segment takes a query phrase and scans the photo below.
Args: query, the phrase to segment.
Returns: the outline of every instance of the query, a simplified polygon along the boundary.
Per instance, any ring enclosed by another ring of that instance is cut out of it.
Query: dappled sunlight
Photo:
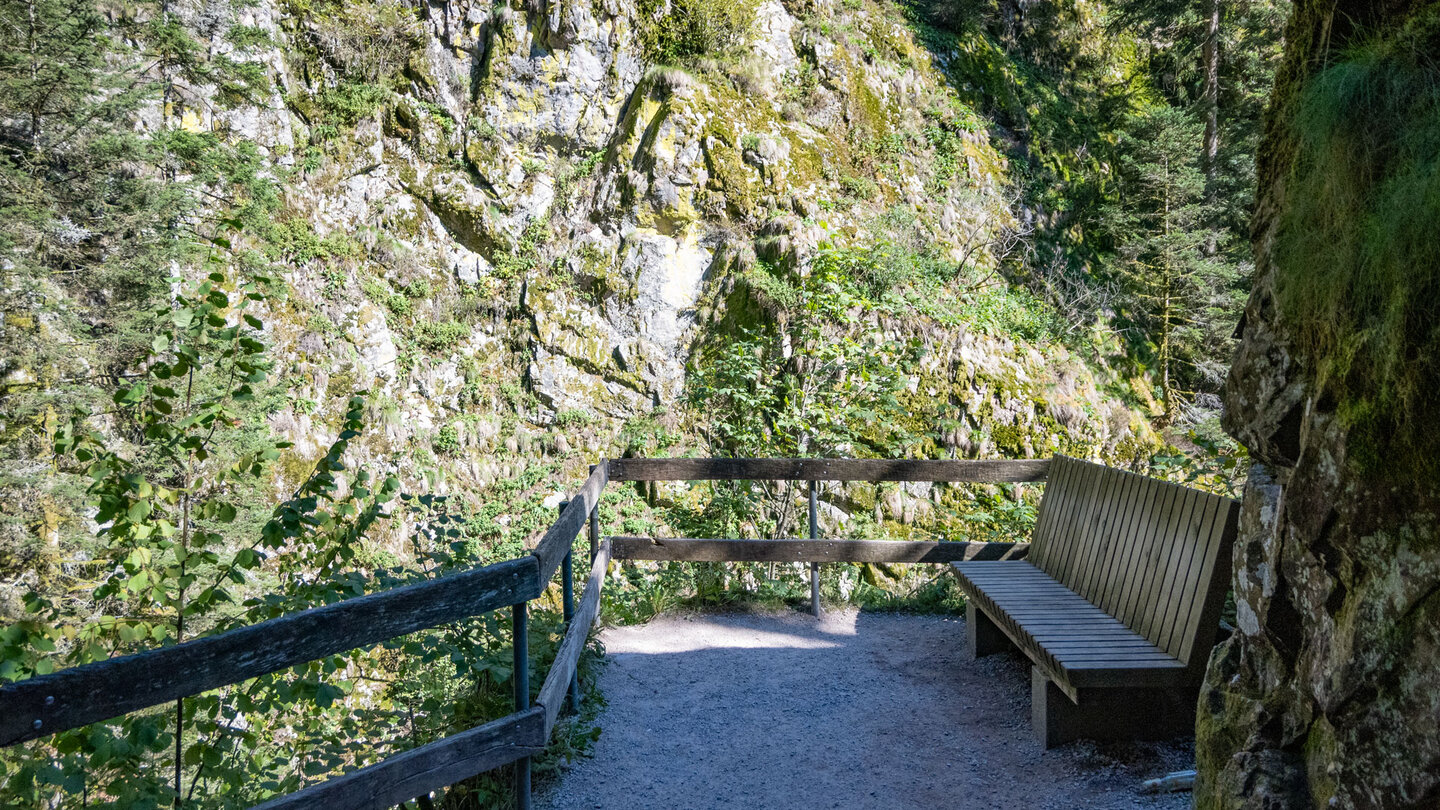
[[[807,650],[832,649],[844,646],[837,638],[857,635],[854,612],[827,614],[818,627],[809,619],[811,626],[772,626],[766,629],[745,625],[737,626],[732,616],[693,616],[664,622],[662,632],[656,632],[650,625],[622,628],[610,632],[615,635],[609,646],[610,655],[667,654],[722,649],[784,649]]]

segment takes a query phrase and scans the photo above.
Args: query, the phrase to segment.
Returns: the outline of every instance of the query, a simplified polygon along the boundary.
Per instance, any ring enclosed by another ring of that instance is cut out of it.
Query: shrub
[[[409,282],[405,288],[405,294],[408,298],[415,299],[421,299],[430,297],[434,291],[431,284],[426,278],[418,278]]]
[[[559,428],[564,429],[586,427],[592,420],[591,414],[586,411],[577,409],[566,409],[558,412],[554,419],[554,425]]]
[[[431,445],[434,452],[439,455],[453,455],[460,450],[459,432],[455,426],[447,424],[441,427],[432,439]]]
[[[498,134],[498,130],[493,124],[488,121],[478,117],[473,116],[468,119],[467,127],[470,134],[474,139],[482,141],[489,141],[495,138]]]
[[[327,60],[341,68],[346,75],[357,77],[368,83],[385,84],[398,79],[411,54],[423,46],[423,27],[414,9],[404,2],[337,4],[321,13],[308,15],[310,38]]]
[[[879,187],[874,181],[868,178],[849,176],[840,177],[839,183],[842,189],[847,195],[859,200],[874,200],[879,194]]]
[[[428,351],[437,352],[452,348],[469,334],[470,329],[467,325],[457,321],[437,322],[423,321],[416,326],[414,337],[415,343],[420,347]]]
[[[371,115],[385,103],[391,93],[382,86],[365,83],[344,82],[333,88],[326,88],[314,99],[320,110],[322,121],[341,126],[352,127],[363,119]]]
[[[711,0],[670,0],[668,14],[663,13],[665,0],[642,0],[641,15],[648,23],[641,31],[642,42],[650,61],[665,64],[685,64],[706,56],[726,56],[736,54],[747,45],[755,19],[758,0],[738,0],[722,3]]]
[[[332,334],[338,331],[336,324],[326,315],[322,313],[317,313],[308,319],[306,325],[309,330],[325,335]]]

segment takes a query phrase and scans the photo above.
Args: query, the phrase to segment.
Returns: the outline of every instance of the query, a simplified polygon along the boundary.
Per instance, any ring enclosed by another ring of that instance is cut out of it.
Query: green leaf
[[[137,523],[145,520],[151,514],[152,508],[149,500],[138,500],[131,505],[127,511],[127,517],[133,522]]]
[[[321,683],[316,691],[315,698],[315,703],[322,708],[330,708],[335,701],[344,697],[344,692],[334,685],[326,683]]]

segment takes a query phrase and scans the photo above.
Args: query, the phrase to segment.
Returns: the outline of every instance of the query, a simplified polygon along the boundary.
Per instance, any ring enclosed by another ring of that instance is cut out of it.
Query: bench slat
[[[1189,577],[1189,561],[1196,546],[1201,545],[1200,534],[1210,507],[1210,495],[1192,489],[1190,516],[1175,537],[1165,570],[1165,578],[1161,585],[1163,610],[1155,614],[1155,643],[1170,653],[1178,653],[1180,644],[1171,645],[1175,620],[1185,596],[1185,578]]]
[[[1030,538],[1031,550],[1027,557],[1032,564],[1040,565],[1046,552],[1044,539],[1048,536],[1048,528],[1053,519],[1053,509],[1047,507],[1046,500],[1042,495],[1041,502],[1037,508],[1036,522],[1032,529]],[[1054,483],[1061,471],[1056,465],[1052,464],[1052,472],[1047,481],[1047,487]]]
[[[1105,642],[1103,646],[1108,650],[1121,650],[1136,649],[1145,650],[1152,649],[1153,645],[1148,642],[1140,640],[1112,637],[1102,637],[1098,639],[1081,639],[1057,640],[1046,644],[1047,648],[1057,653],[1076,652],[1095,649],[1094,641],[1099,640]]]
[[[1134,577],[1137,567],[1137,559],[1141,556],[1155,512],[1159,507],[1164,491],[1154,479],[1136,476],[1131,511],[1122,530],[1117,553],[1112,561],[1112,586],[1107,597],[1104,607],[1123,622],[1129,623],[1134,617],[1129,603],[1134,589]]]
[[[1113,471],[1101,468],[1095,472],[1100,478],[1099,496],[1100,504],[1095,510],[1089,525],[1084,528],[1084,554],[1076,568],[1076,577],[1073,582],[1074,590],[1088,601],[1096,601],[1096,575],[1110,540],[1110,528],[1119,515],[1120,485],[1124,480]]]
[[[1129,587],[1126,592],[1123,609],[1118,612],[1118,617],[1127,624],[1138,629],[1143,626],[1147,618],[1146,587],[1153,572],[1153,558],[1157,555],[1164,531],[1176,505],[1177,498],[1181,493],[1159,481],[1154,481],[1153,485],[1157,490],[1152,509],[1145,516],[1140,541],[1133,553],[1134,557],[1128,577]]]
[[[1050,549],[1046,554],[1044,564],[1039,566],[1044,573],[1059,575],[1064,570],[1070,549],[1062,538],[1067,529],[1074,524],[1083,505],[1083,491],[1088,483],[1082,478],[1083,468],[1069,463],[1067,459],[1057,459],[1055,466],[1065,472],[1064,482],[1053,492],[1063,498],[1046,542]],[[1042,495],[1042,509],[1045,503]]]
[[[1038,640],[1048,642],[1063,643],[1069,641],[1080,641],[1088,639],[1111,639],[1119,636],[1129,640],[1134,637],[1133,631],[1126,632],[1112,628],[1038,627],[1033,626],[1027,626],[1032,636]]]
[[[1231,564],[1230,555],[1238,530],[1239,504],[1229,499],[1221,499],[1221,510],[1211,530],[1215,546],[1209,549],[1196,584],[1196,592],[1192,599],[1191,612],[1187,615],[1186,626],[1190,629],[1182,640],[1180,659],[1199,668],[1205,664],[1215,637],[1215,630],[1229,584]]]
[[[1124,495],[1124,518],[1115,528],[1110,548],[1105,561],[1097,604],[1114,615],[1118,612],[1118,607],[1128,586],[1123,574],[1124,564],[1128,557],[1139,517],[1148,506],[1148,502],[1152,494],[1150,488],[1144,486],[1145,478],[1127,473],[1120,473],[1127,485]]]
[[[1096,528],[1102,513],[1108,505],[1103,496],[1110,479],[1103,474],[1103,469],[1093,465],[1084,465],[1084,475],[1087,482],[1083,507],[1075,524],[1067,528],[1071,533],[1067,544],[1070,548],[1065,575],[1061,580],[1067,583],[1078,583],[1082,580],[1086,564],[1095,557],[1092,542],[1096,535]]]
[[[1192,522],[1194,528],[1186,534],[1186,547],[1181,550],[1176,566],[1172,598],[1163,621],[1164,631],[1159,645],[1179,656],[1183,643],[1183,637],[1188,627],[1188,616],[1204,556],[1210,550],[1211,530],[1219,511],[1218,499],[1202,495]]]
[[[1177,497],[1177,506],[1172,510],[1171,519],[1166,525],[1166,530],[1156,548],[1147,582],[1145,618],[1137,629],[1148,638],[1156,641],[1164,633],[1163,618],[1174,590],[1175,563],[1197,502],[1201,493],[1184,487]]]
[[[1050,564],[1051,556],[1050,547],[1055,525],[1061,522],[1070,502],[1070,478],[1073,468],[1064,462],[1064,458],[1057,458],[1052,464],[1051,470],[1052,476],[1047,485],[1038,510],[1036,526],[1032,532],[1032,549],[1030,560],[1038,567],[1045,568]]]

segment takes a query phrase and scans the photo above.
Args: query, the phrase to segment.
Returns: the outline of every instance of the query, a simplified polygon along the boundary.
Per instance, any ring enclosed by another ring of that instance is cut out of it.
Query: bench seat
[[[1184,681],[1185,664],[1029,563],[1021,562],[963,562],[951,564],[964,588],[1014,645],[1024,650],[1069,697],[1077,699],[1079,689],[1128,685],[1154,687],[1180,686]]]
[[[1032,661],[1032,720],[1038,736],[1047,747],[1077,738],[1123,738],[1167,736],[1193,728],[1196,695],[1215,637],[1229,576],[1229,556],[1237,525],[1238,505],[1230,498],[1058,455],[1052,461],[1025,560],[955,562],[951,566],[967,599],[967,634],[972,655],[980,656],[1015,647]]]

